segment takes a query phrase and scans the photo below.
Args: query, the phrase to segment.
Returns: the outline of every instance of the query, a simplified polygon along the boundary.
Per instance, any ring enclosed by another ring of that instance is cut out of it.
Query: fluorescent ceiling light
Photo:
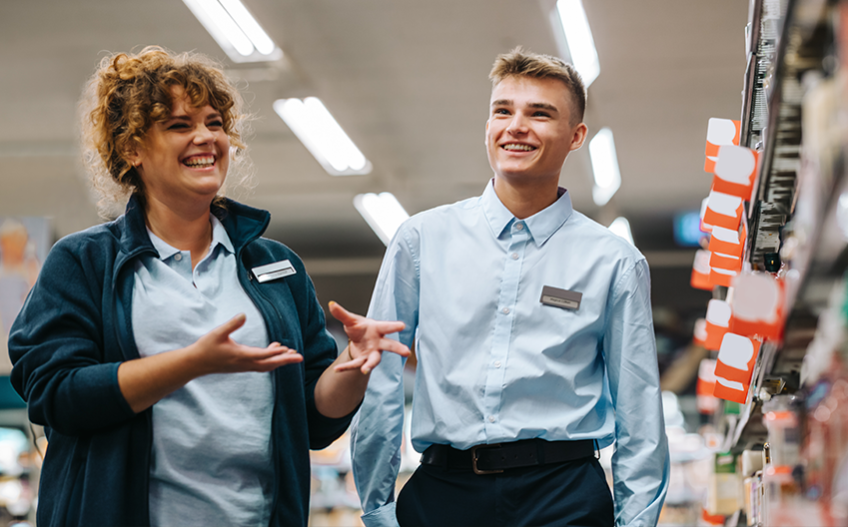
[[[620,187],[621,179],[612,131],[608,128],[603,128],[593,137],[589,144],[589,152],[594,176],[593,199],[598,206],[604,206]]]
[[[221,47],[234,62],[251,62],[279,60],[282,56],[282,52],[241,2],[240,0],[182,0]]]
[[[273,105],[274,109],[327,172],[333,176],[350,175],[361,175],[371,173],[372,165],[351,140],[318,98],[308,97],[303,100],[294,98],[276,100]]]
[[[397,200],[394,195],[388,192],[383,192],[379,194],[371,193],[357,195],[354,199],[354,205],[372,229],[386,246],[388,245],[397,230],[404,221],[409,218],[408,214]]]
[[[574,66],[580,74],[587,89],[598,76],[600,72],[599,60],[590,28],[581,0],[557,0],[554,19],[558,22],[564,34],[569,55]]]
[[[628,241],[631,245],[635,245],[633,240],[629,222],[625,217],[618,217],[610,224],[609,229],[612,233]]]

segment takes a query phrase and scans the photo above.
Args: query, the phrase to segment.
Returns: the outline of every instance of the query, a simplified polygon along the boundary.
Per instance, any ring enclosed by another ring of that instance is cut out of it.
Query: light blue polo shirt
[[[153,447],[150,471],[150,521],[153,526],[207,526],[211,525],[268,526],[271,512],[273,469],[271,443],[271,428],[274,391],[272,374],[247,372],[209,375],[198,378],[153,405]],[[136,263],[132,307],[132,321],[135,339],[140,355],[144,357],[188,346],[213,329],[240,313],[246,313],[246,324],[230,336],[238,343],[264,348],[270,343],[262,316],[242,288],[237,277],[237,263],[232,244],[221,222],[210,214],[214,235],[208,253],[192,270],[190,252],[173,248],[148,230],[150,238],[160,257],[144,256]]]

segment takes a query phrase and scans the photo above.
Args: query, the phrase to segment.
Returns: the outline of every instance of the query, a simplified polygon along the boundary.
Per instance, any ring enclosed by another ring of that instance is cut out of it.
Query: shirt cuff
[[[383,506],[361,516],[362,519],[366,527],[399,527],[399,525],[396,514],[396,502],[392,502]]]

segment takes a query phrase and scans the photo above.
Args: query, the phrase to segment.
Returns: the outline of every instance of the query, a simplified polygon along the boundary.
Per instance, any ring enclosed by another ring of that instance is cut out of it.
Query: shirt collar
[[[570,195],[566,189],[558,187],[558,199],[550,206],[530,217],[523,220],[531,237],[538,246],[542,246],[567,220],[573,211]],[[504,231],[515,221],[519,221],[513,215],[503,204],[494,190],[494,179],[492,179],[487,186],[481,198],[484,212],[491,229],[496,238],[500,238]]]
[[[233,245],[223,225],[219,219],[210,213],[210,220],[212,227],[212,240],[209,251],[210,255],[214,250],[216,245],[220,245],[230,253],[234,253]],[[160,259],[164,261],[180,252],[180,250],[171,246],[164,241],[152,232],[148,226],[147,231],[154,248],[157,250]]]

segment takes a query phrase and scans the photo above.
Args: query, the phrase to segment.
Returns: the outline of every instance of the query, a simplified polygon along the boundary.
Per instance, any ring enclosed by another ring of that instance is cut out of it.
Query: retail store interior
[[[254,118],[246,141],[252,165],[250,186],[234,189],[230,196],[272,213],[265,236],[285,243],[302,257],[324,310],[331,299],[362,315],[367,310],[388,238],[407,215],[480,195],[492,176],[483,139],[492,84],[487,77],[495,57],[518,46],[572,61],[587,83],[587,145],[569,156],[560,179],[576,209],[632,241],[650,265],[653,318],[671,459],[671,483],[659,525],[835,526],[848,524],[848,299],[844,274],[848,260],[848,180],[845,176],[848,141],[848,2],[841,0],[643,0],[429,0],[421,2],[382,0],[183,0],[115,1],[3,0],[0,13],[0,225],[0,375],[9,376],[6,336],[21,292],[4,281],[3,265],[35,275],[54,241],[111,218],[101,217],[80,155],[78,102],[85,84],[102,57],[155,44],[174,51],[197,51],[218,60],[240,89]],[[0,379],[0,524],[34,525],[38,471],[47,444],[39,427],[28,424],[24,404],[5,379]],[[312,526],[362,526],[346,434],[329,448],[312,454]],[[354,160],[326,159],[288,109],[324,107],[353,144]],[[240,45],[215,32],[214,15],[233,3],[245,6],[269,39]],[[405,437],[400,483],[416,468],[419,457]],[[328,328],[343,348],[347,341],[341,325],[328,316]],[[407,363],[407,399],[411,399],[415,358]],[[601,458],[611,480],[608,449]]]

